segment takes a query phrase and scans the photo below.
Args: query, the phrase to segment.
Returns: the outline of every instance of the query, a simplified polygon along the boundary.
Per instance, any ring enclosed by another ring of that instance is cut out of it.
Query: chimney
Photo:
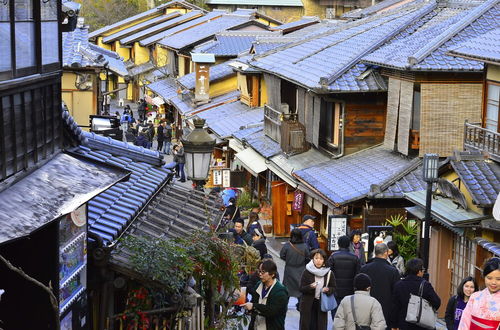
[[[211,64],[215,63],[215,58],[214,54],[192,53],[191,54],[192,61],[195,65],[195,98],[194,100],[196,104],[205,103],[209,101],[210,97],[209,93],[210,81],[209,71]]]

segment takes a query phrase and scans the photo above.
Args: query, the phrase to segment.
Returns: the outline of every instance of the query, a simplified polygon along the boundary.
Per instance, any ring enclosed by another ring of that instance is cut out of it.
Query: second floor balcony
[[[478,123],[468,123],[466,120],[464,128],[464,149],[469,150],[473,150],[480,151],[487,154],[490,158],[496,161],[500,161],[500,133],[484,128]]]

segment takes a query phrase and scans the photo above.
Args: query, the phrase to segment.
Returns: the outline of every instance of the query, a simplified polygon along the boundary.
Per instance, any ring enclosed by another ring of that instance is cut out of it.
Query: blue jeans
[[[162,152],[166,154],[170,154],[170,152],[171,142],[169,141],[164,141],[163,145]]]
[[[184,165],[186,164],[182,163],[179,163],[178,166],[179,170],[180,180],[184,181],[185,180]]]

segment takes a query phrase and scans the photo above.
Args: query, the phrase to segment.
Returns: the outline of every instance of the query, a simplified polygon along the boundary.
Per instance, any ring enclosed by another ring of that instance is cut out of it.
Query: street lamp
[[[184,148],[185,160],[185,166],[187,178],[191,180],[196,184],[199,189],[201,184],[207,179],[213,150],[216,142],[215,139],[210,136],[204,128],[205,120],[195,117],[193,121],[195,128],[191,133],[181,140]]]
[[[432,189],[433,183],[438,180],[439,156],[438,154],[425,154],[423,158],[423,179],[427,184],[427,189],[425,209],[424,231],[423,242],[423,254],[424,267],[427,273],[429,263],[430,230],[431,213],[432,195]]]

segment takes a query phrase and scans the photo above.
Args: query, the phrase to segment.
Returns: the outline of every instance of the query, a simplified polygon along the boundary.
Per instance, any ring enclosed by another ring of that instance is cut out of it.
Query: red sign
[[[292,207],[293,212],[294,211],[302,211],[303,204],[304,198],[304,194],[302,191],[296,190],[294,193],[294,199]]]

